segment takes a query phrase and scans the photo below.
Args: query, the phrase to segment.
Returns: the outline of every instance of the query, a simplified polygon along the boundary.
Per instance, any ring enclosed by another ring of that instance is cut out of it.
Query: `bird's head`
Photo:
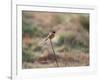
[[[51,32],[55,34],[57,32],[53,31]]]

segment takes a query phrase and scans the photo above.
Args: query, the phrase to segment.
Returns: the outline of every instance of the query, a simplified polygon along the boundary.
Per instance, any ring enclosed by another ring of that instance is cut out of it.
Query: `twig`
[[[66,58],[67,54],[66,56],[66,49],[65,51],[66,47],[65,49],[66,45],[65,47],[66,42],[65,44],[65,37],[64,39],[64,54]],[[66,63],[66,59],[64,62],[65,67],[67,64]]]
[[[49,39],[50,41],[51,47],[53,51],[55,58],[56,63],[57,67],[59,67],[56,55],[53,47],[51,39]]]

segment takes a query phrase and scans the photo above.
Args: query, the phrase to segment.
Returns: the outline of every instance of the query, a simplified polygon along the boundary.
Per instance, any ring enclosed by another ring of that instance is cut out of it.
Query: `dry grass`
[[[59,67],[76,67],[79,66],[77,67],[82,66],[89,66],[89,54],[83,53],[74,53],[76,54],[72,53],[68,53],[64,54],[62,53],[59,55],[55,55],[57,56],[57,60],[59,65]],[[30,68],[47,68],[56,67],[57,66],[55,60],[54,59],[54,55],[51,55],[52,58],[51,59],[49,54],[47,57],[49,58],[46,60],[42,60],[41,58],[41,61],[37,60],[33,63],[25,62],[23,64],[23,68],[29,69]]]

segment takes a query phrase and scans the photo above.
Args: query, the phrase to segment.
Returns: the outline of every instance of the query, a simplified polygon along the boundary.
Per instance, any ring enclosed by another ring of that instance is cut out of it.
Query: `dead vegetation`
[[[59,67],[70,67],[85,66],[89,66],[89,55],[88,54],[80,53],[75,53],[77,54],[71,53],[67,53],[64,55],[65,54],[61,55],[56,55],[57,57],[57,59]],[[40,56],[36,61],[32,63],[30,62],[24,62],[23,64],[23,68],[27,68],[25,69],[30,68],[43,68],[56,67],[57,66],[55,62],[55,58],[53,54],[49,54],[45,56]]]

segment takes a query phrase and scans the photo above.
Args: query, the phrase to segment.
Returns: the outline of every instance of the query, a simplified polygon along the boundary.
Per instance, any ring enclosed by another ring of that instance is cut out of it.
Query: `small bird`
[[[55,31],[51,31],[45,39],[46,42],[48,39],[53,39],[55,36]]]
[[[44,40],[40,42],[39,45],[42,46],[46,45],[48,43],[46,41],[50,39],[50,40],[54,38],[55,36],[55,31],[51,31],[51,33],[50,31],[46,38],[42,39]]]

